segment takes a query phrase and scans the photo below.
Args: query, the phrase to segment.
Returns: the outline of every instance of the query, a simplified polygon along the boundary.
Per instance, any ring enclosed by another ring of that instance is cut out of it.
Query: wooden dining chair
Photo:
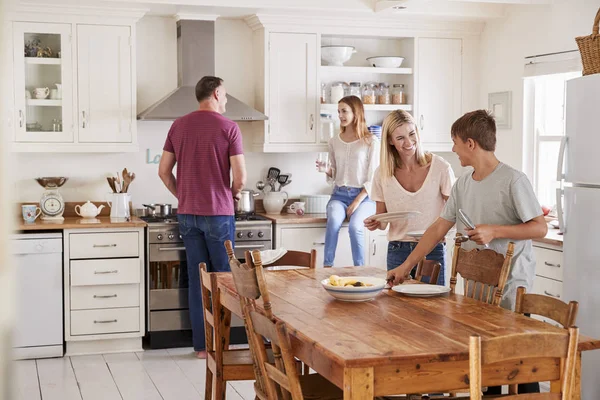
[[[423,259],[418,263],[415,275],[415,280],[418,280],[420,282],[424,282],[424,278],[428,278],[426,282],[432,284],[437,284],[441,267],[441,263],[433,260],[429,260]]]
[[[549,296],[534,294],[527,294],[525,287],[521,286],[517,288],[515,312],[523,314],[538,315],[552,320],[557,322],[565,328],[575,325],[578,309],[578,301],[570,301],[568,304],[558,299]]]
[[[263,400],[301,400],[305,398],[313,400],[320,399],[326,400],[343,399],[343,391],[325,378],[319,374],[299,375],[296,365],[296,361],[293,355],[289,335],[286,326],[282,321],[276,322],[259,311],[251,304],[247,303],[243,310],[250,332],[250,339],[255,349],[262,376],[265,377],[264,381],[266,392],[256,396]],[[268,360],[265,339],[281,350],[282,364],[273,363]]]
[[[576,362],[579,331],[578,327],[568,327],[568,334],[557,332],[535,333],[523,333],[494,338],[482,341],[480,336],[474,335],[470,337],[469,346],[469,391],[471,400],[479,400],[489,398],[500,398],[504,400],[559,400],[572,398]],[[564,360],[564,368],[560,368],[560,393],[517,394],[513,391],[514,387],[510,387],[508,396],[482,396],[482,378],[485,378],[486,373],[482,373],[482,368],[491,373],[499,373],[493,367],[494,363],[513,360],[511,375],[517,376],[530,373],[531,366],[520,367],[524,359],[553,358]]]
[[[207,272],[205,263],[200,263],[202,298],[204,310],[205,338],[207,356],[206,361],[206,377],[205,400],[225,400],[227,381],[250,380],[255,379],[254,363],[250,349],[229,349],[229,328],[231,321],[231,312],[221,305],[216,273]],[[212,395],[214,389],[214,398]]]
[[[268,269],[272,267],[283,266],[294,266],[305,267],[313,269],[316,268],[317,251],[313,248],[310,252],[306,252],[289,250],[279,259],[267,265],[263,265],[263,268]],[[249,260],[246,256],[246,261],[251,262],[257,262],[253,255]]]
[[[506,256],[489,249],[478,249],[466,250],[461,247],[462,243],[468,240],[468,237],[457,234],[455,241],[450,282],[450,288],[454,294],[457,281],[457,274],[460,274],[464,281],[464,296],[476,299],[491,304],[499,306],[508,277],[509,272],[514,251],[514,243],[509,241]]]

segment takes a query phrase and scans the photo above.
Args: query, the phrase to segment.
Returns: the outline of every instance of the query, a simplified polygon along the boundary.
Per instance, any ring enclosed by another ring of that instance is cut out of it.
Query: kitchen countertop
[[[547,235],[544,238],[540,239],[535,239],[533,240],[534,244],[539,243],[540,243],[557,246],[562,247],[563,245],[563,235],[559,233],[559,229],[556,229],[549,226]]]
[[[57,230],[72,229],[114,228],[134,228],[144,227],[147,225],[144,221],[136,217],[131,217],[130,221],[126,222],[111,222],[111,218],[106,216],[101,216],[94,219],[84,219],[80,217],[65,217],[63,221],[44,221],[39,218],[34,223],[25,223],[22,219],[14,225],[17,231]]]
[[[325,213],[315,214],[304,214],[303,216],[299,216],[295,214],[286,213],[284,214],[271,214],[261,213],[259,214],[271,220],[275,224],[302,224],[315,223],[326,224],[327,219]]]

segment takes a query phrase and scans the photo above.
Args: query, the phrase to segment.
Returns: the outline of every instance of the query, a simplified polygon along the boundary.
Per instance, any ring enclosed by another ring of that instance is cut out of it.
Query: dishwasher
[[[12,255],[14,264],[14,275],[16,280],[15,317],[12,346],[14,359],[22,359],[56,357],[63,357],[63,247],[62,232],[55,233],[46,233],[18,234],[10,236],[10,251]]]

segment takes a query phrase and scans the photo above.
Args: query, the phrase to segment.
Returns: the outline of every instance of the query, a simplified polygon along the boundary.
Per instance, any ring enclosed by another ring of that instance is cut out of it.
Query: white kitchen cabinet
[[[534,279],[532,293],[552,297],[568,303],[569,299],[564,299],[563,292],[563,275],[564,269],[562,249],[555,246],[545,245],[535,241],[533,248],[536,261],[536,275]],[[560,327],[561,325],[556,322],[542,316],[534,315],[532,317],[539,320],[553,324]]]
[[[136,22],[124,23],[122,19],[117,19],[113,25],[108,19],[101,23],[87,23],[90,19],[85,19],[85,23],[63,17],[58,19],[59,23],[43,22],[22,22],[16,21],[12,23],[13,46],[14,107],[13,126],[14,132],[12,150],[19,152],[112,152],[137,151],[135,78],[135,57],[132,44]],[[52,57],[38,57],[34,53],[24,55],[25,44],[38,40],[40,48],[52,50]],[[48,21],[56,19],[49,15]]]
[[[425,148],[430,151],[451,151],[452,145],[450,129],[455,120],[461,116],[462,112],[462,39],[440,38],[418,38],[416,76],[417,86],[416,90],[417,96],[416,112],[414,115],[419,128],[422,142]]]
[[[142,338],[145,332],[145,307],[144,292],[145,273],[144,228],[119,228],[117,229],[80,229],[64,231],[64,298],[66,355],[70,355],[122,351],[140,351],[142,347]]]
[[[323,266],[324,254],[325,235],[326,229],[324,224],[304,224],[300,225],[284,225],[276,226],[275,247],[282,247],[288,250],[294,250],[308,252],[315,248],[317,252],[317,260],[316,264],[319,268]],[[353,261],[347,224],[340,229],[334,266],[353,266]],[[364,250],[368,250],[367,245]]]
[[[131,31],[130,27],[120,26],[77,25],[77,49],[79,124],[79,143],[132,143],[132,125],[135,121],[134,90],[132,67],[132,54]]]
[[[387,257],[388,241],[386,231],[377,230],[377,231],[368,232],[369,248],[368,246],[367,264],[368,266],[380,268],[387,271]]]

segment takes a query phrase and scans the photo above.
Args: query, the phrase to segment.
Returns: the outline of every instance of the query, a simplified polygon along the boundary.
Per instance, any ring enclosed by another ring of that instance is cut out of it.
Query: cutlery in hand
[[[476,226],[468,216],[462,209],[458,209],[458,216],[460,220],[467,228],[471,230],[475,229]],[[485,248],[489,248],[488,244],[483,245]]]

